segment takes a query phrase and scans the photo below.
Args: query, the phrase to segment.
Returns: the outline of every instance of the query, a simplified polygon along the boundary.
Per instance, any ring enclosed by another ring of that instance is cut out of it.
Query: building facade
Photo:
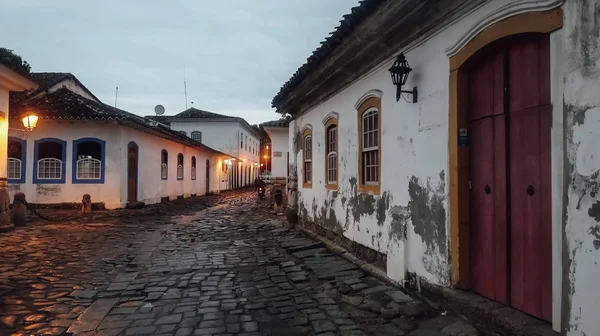
[[[289,174],[289,132],[288,133],[289,120],[285,119],[266,122],[261,125],[267,133],[270,139],[271,146],[269,148],[266,155],[270,166],[271,180],[279,180],[285,183]]]
[[[291,113],[289,144],[292,169],[298,173],[300,221],[314,223],[379,255],[390,278],[401,283],[408,278],[436,286],[464,288],[548,322],[564,335],[591,335],[600,330],[600,322],[595,316],[600,298],[593,281],[600,273],[600,234],[600,203],[598,189],[600,128],[599,97],[600,50],[597,46],[599,2],[595,1],[561,0],[427,1],[372,1],[362,2],[276,96],[273,103],[280,113]],[[398,99],[389,69],[402,52],[412,69]],[[410,92],[416,86],[416,102]]]
[[[173,130],[181,133],[212,148],[232,156],[227,162],[229,167],[224,167],[225,176],[220,182],[223,189],[234,189],[252,185],[259,172],[260,134],[242,118],[218,114],[193,108],[187,110],[173,116],[151,116],[145,117],[168,125]]]
[[[18,192],[25,192],[28,202],[41,204],[80,203],[84,194],[89,194],[94,202],[103,203],[106,208],[113,209],[141,203],[150,204],[162,201],[220,191],[223,164],[230,156],[204,145],[168,128],[153,124],[143,118],[104,104],[95,99],[78,83],[71,87],[67,85],[55,89],[53,83],[46,89],[11,96],[11,110],[33,112],[40,118],[37,127],[31,132],[19,130],[19,112],[11,117],[11,128],[8,134],[8,180],[11,196]]]

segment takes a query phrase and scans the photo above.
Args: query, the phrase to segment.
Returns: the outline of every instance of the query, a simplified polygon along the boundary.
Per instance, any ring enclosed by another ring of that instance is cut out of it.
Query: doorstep
[[[550,323],[545,321],[540,320],[516,309],[486,298],[475,293],[465,290],[440,287],[428,284],[422,285],[424,290],[422,295],[429,296],[433,295],[433,299],[437,301],[441,300],[443,305],[448,307],[452,311],[460,313],[470,321],[478,328],[491,331],[500,335],[515,336],[556,336],[561,335],[554,331]]]

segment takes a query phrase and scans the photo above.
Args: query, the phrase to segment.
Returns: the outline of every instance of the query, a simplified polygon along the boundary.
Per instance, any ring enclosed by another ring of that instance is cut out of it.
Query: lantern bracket
[[[401,90],[401,86],[397,86],[397,90],[396,101],[399,101],[401,95],[407,102],[412,103],[417,103],[418,99],[418,90],[416,86],[410,91],[405,90]],[[403,93],[408,94],[412,99],[413,100],[408,100],[402,95]]]

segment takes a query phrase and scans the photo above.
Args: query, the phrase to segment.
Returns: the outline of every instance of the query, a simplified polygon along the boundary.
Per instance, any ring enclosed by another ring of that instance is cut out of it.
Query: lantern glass
[[[409,65],[404,55],[400,54],[392,66],[389,70],[391,74],[392,80],[394,85],[399,86],[405,86],[409,74],[412,70]]]
[[[24,127],[27,131],[33,131],[37,125],[38,119],[40,118],[36,115],[32,114],[25,114],[22,118],[22,120]]]

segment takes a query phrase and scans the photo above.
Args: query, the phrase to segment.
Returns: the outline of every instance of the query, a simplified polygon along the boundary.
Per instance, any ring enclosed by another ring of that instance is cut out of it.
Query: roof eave
[[[4,65],[0,64],[0,86],[4,86],[10,91],[22,91],[35,89],[39,86],[33,80],[9,68]]]
[[[302,78],[285,91],[282,89],[273,100],[272,106],[281,114],[290,114],[294,119],[336,94],[378,66],[387,61],[391,63],[398,52],[428,39],[444,27],[452,23],[467,13],[491,0],[448,0],[444,1],[434,0],[406,0],[402,1],[391,1],[374,12],[359,25],[332,51],[317,65],[303,73]]]

